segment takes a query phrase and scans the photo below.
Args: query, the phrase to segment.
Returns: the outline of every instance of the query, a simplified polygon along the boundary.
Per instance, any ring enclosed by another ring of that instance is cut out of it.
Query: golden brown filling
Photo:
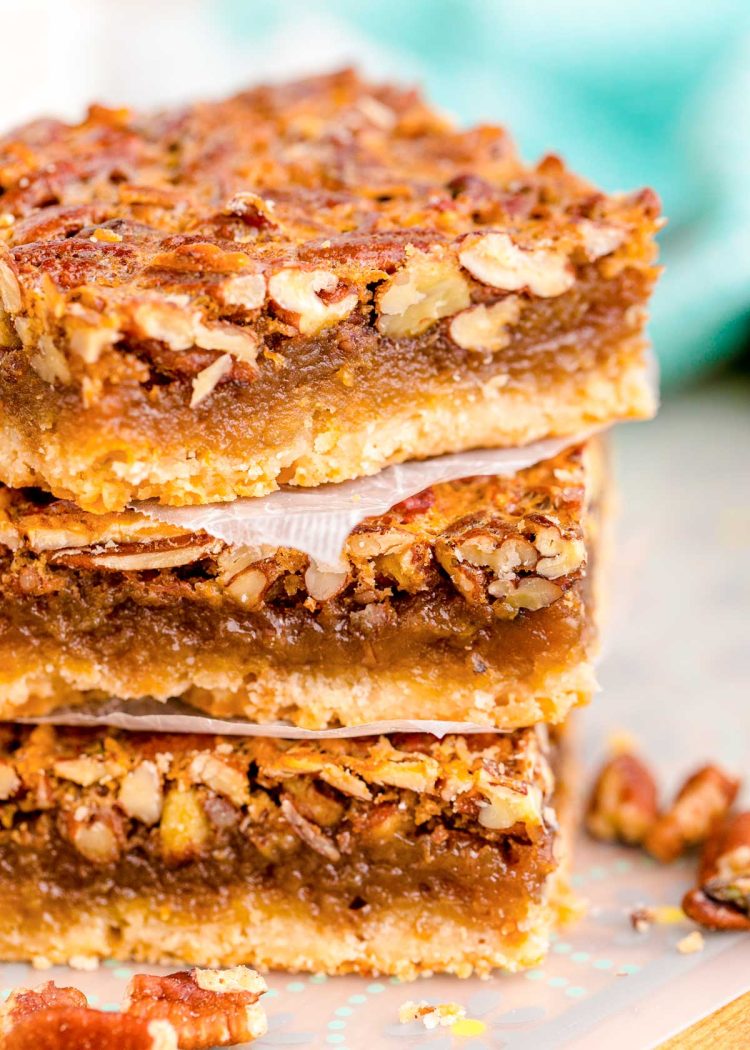
[[[337,915],[386,911],[397,902],[428,901],[447,915],[481,917],[494,926],[521,915],[530,902],[539,900],[547,877],[554,867],[550,802],[553,786],[544,731],[438,740],[424,735],[306,743],[273,740],[91,732],[5,727],[0,762],[0,862],[3,903],[18,909],[18,922],[34,921],[64,893],[63,913],[80,901],[105,905],[112,893],[145,896],[155,906],[191,907],[201,917],[226,910],[231,893],[244,886],[259,888],[270,902],[319,909],[334,922]],[[30,899],[23,892],[30,883],[40,888]]]

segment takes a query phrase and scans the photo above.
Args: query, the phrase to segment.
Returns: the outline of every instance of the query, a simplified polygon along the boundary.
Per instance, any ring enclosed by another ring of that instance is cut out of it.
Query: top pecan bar
[[[346,71],[286,85],[257,88],[224,101],[147,115],[93,106],[81,125],[40,120],[0,140],[0,480],[13,486],[39,485],[92,511],[120,509],[133,499],[154,498],[170,504],[200,503],[266,493],[281,484],[312,485],[372,473],[388,463],[476,446],[512,445],[620,418],[646,416],[653,410],[643,335],[645,305],[654,281],[658,203],[652,191],[607,197],[567,171],[556,156],[526,168],[502,128],[488,125],[459,131],[410,90],[370,85]]]

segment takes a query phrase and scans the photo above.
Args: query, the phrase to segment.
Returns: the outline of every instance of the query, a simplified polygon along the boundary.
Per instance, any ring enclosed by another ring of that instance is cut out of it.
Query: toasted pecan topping
[[[128,363],[140,382],[149,381],[149,368],[136,369],[146,359],[160,370],[165,350],[191,379],[206,367],[191,351],[207,345],[262,368],[277,355],[277,342],[311,338],[332,324],[375,326],[388,338],[417,338],[444,319],[456,318],[452,336],[460,346],[493,351],[505,338],[491,294],[511,290],[539,296],[560,296],[571,288],[580,269],[597,265],[601,281],[625,266],[650,271],[658,209],[653,193],[605,197],[549,157],[533,169],[522,164],[503,128],[484,126],[460,131],[430,109],[414,91],[366,83],[347,70],[295,83],[258,87],[225,100],[151,114],[126,111],[115,123],[105,107],[93,106],[81,124],[34,123],[0,140],[0,299],[22,344],[47,382],[83,383],[92,369],[117,377]],[[215,345],[214,324],[230,320],[233,344]],[[246,383],[257,376],[254,367],[242,375]]]
[[[227,835],[237,829],[272,861],[279,854],[309,848],[335,864],[354,831],[387,837],[404,831],[403,821],[412,826],[439,816],[442,823],[489,839],[511,833],[533,838],[546,834],[546,809],[554,787],[544,730],[526,730],[507,735],[448,736],[441,740],[425,735],[309,741],[62,730],[44,726],[33,729],[14,728],[0,756],[19,781],[15,794],[0,803],[0,822],[11,828],[34,814],[51,810],[61,834],[85,862],[98,866],[113,864],[136,843],[148,843],[168,867],[197,862],[227,847]],[[62,762],[96,760],[105,753],[108,773],[105,780],[82,784],[55,773]]]

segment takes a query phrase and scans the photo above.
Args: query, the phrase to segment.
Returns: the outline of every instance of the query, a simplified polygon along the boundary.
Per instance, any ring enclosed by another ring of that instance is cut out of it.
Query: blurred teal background
[[[695,377],[747,345],[750,319],[750,0],[719,0],[691,3],[673,0],[567,0],[378,0],[219,0],[213,6],[218,22],[236,48],[261,55],[264,76],[277,52],[286,75],[295,53],[301,72],[321,67],[316,57],[350,59],[371,74],[422,82],[433,99],[464,121],[493,119],[509,126],[528,160],[550,150],[562,153],[576,170],[609,190],[651,184],[661,196],[669,224],[662,235],[662,258],[667,268],[654,301],[651,328],[665,384],[675,385]]]

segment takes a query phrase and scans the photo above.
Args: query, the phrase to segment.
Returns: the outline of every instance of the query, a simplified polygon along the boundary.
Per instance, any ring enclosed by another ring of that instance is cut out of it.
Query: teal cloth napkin
[[[750,194],[746,185],[750,168],[750,0],[627,0],[382,0],[219,0],[218,15],[235,47],[274,48],[302,16],[321,25],[320,39],[345,38],[348,58],[383,76],[423,82],[430,96],[465,122],[488,118],[508,125],[529,160],[551,150],[563,154],[572,167],[608,190],[649,184],[660,194],[669,223],[660,238],[666,271],[654,297],[651,331],[666,385],[689,380],[736,351],[750,331]],[[302,48],[299,60],[307,71],[315,57]]]

